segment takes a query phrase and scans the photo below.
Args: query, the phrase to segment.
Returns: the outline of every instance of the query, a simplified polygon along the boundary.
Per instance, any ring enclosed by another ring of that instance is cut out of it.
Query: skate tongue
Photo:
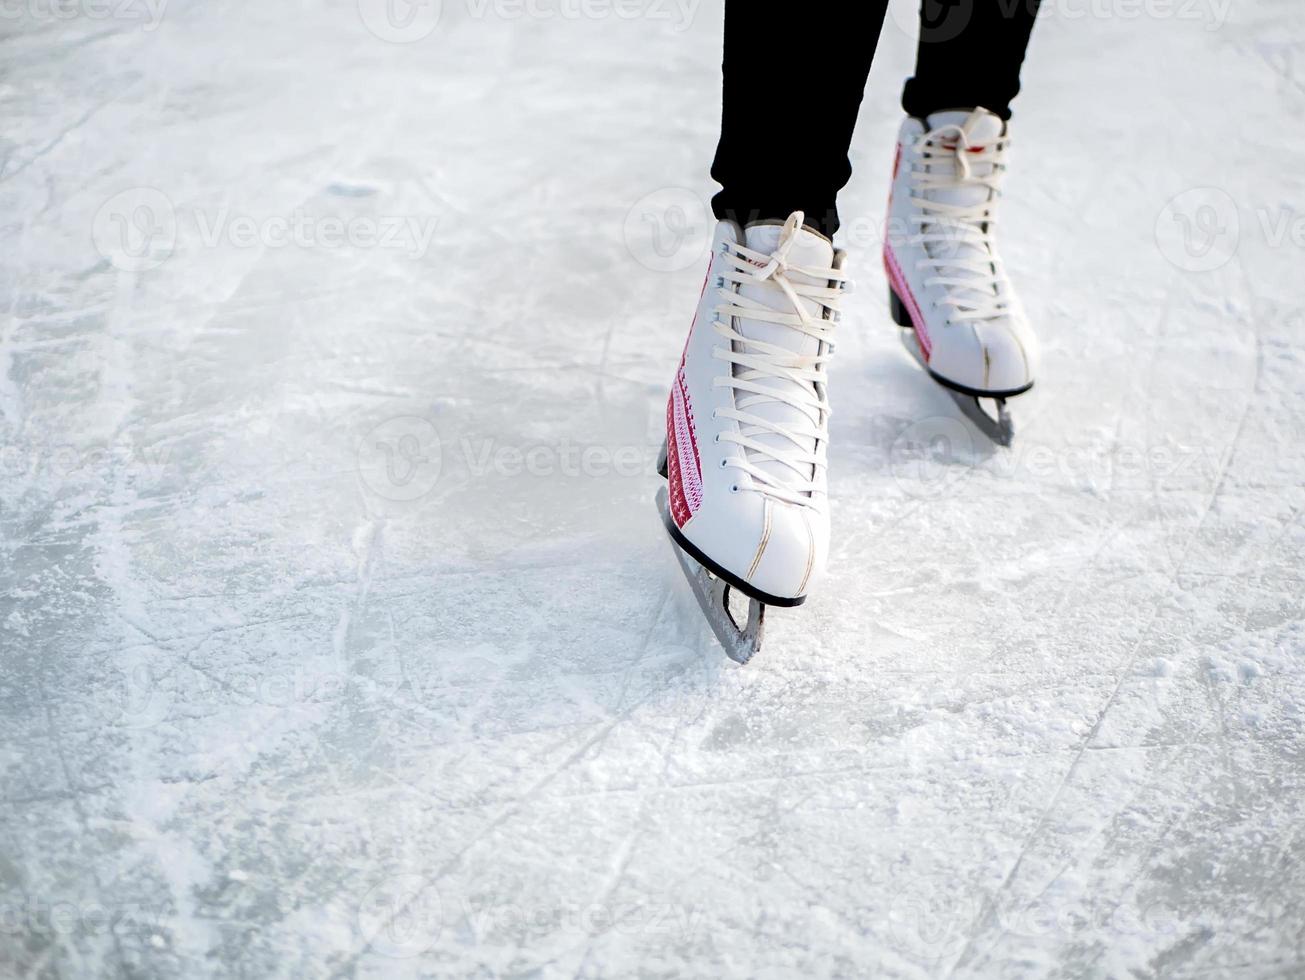
[[[998,116],[981,107],[973,110],[957,110],[934,113],[925,120],[926,129],[931,132],[950,127],[958,127],[964,135],[964,144],[971,150],[988,146],[1004,135],[1005,125]],[[965,206],[981,203],[988,199],[989,190],[981,184],[959,184],[953,188],[931,190],[928,196],[941,202]],[[958,162],[945,157],[934,159],[930,167],[931,173],[961,176]],[[970,165],[971,176],[979,178],[989,176],[993,168],[992,164],[975,162]],[[960,140],[955,130],[947,129],[937,140],[948,146],[955,146]]]
[[[832,242],[820,235],[802,226],[798,231],[787,255],[787,263],[791,268],[827,269],[832,267],[834,256]],[[743,320],[739,331],[749,337],[805,353],[814,353],[816,343],[814,339],[782,325]],[[768,223],[750,225],[744,231],[744,244],[750,249],[768,255],[778,248],[783,228],[781,224]],[[770,285],[741,285],[740,293],[769,307],[786,312],[794,312],[784,294]],[[787,276],[791,282],[812,285],[826,285],[824,281],[789,270]],[[821,315],[820,305],[813,300],[802,298],[801,302],[809,314],[818,319]]]
[[[824,286],[828,281],[801,274],[794,269],[830,269],[834,264],[834,248],[829,240],[803,226],[798,230],[787,255],[788,270],[785,274],[791,283]],[[743,336],[807,355],[819,354],[820,340],[787,326],[740,317],[736,328]],[[747,410],[759,417],[782,425],[805,429],[810,416],[801,410],[779,401],[765,401],[753,405]],[[744,244],[750,249],[768,255],[778,249],[783,228],[781,223],[752,224],[744,229]],[[780,312],[794,313],[792,304],[783,292],[773,284],[740,285],[739,294]],[[796,479],[794,471],[784,464],[759,454],[748,453],[753,463],[783,484]],[[758,442],[781,451],[790,451],[796,448],[791,440],[773,433],[759,432],[754,436]],[[789,390],[800,393],[811,388],[808,384],[768,377],[763,383],[777,392]],[[821,304],[806,298],[798,298],[812,319],[822,319]],[[815,449],[815,439],[803,440],[803,448],[810,451]]]
[[[998,116],[981,107],[976,109],[938,112],[926,118],[925,124],[935,144],[933,157],[928,165],[929,174],[957,180],[952,186],[930,187],[922,196],[943,203],[965,207],[981,205],[989,201],[994,192],[980,180],[993,175],[994,163],[979,160],[977,151],[989,147],[1005,134],[1005,124]],[[984,260],[988,254],[964,229],[943,224],[942,228],[949,228],[949,241],[929,243],[925,248],[935,259]],[[958,278],[982,278],[971,272],[949,270],[948,274]],[[971,180],[964,181],[960,158],[964,153]],[[985,296],[992,291],[990,286],[977,288],[977,294]],[[945,152],[947,147],[956,148],[955,154]],[[938,144],[944,147],[940,156]]]

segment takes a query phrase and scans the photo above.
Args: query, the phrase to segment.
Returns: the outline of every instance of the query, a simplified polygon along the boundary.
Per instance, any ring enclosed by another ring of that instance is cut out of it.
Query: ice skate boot
[[[889,301],[893,319],[903,328],[902,341],[931,377],[947,388],[966,415],[996,444],[1010,445],[1014,429],[1005,401],[1033,386],[1037,356],[1036,340],[1005,272],[995,242],[996,209],[1010,141],[1008,125],[990,111],[978,109],[938,112],[923,120],[907,117],[900,129],[886,225],[884,261],[890,287]],[[993,413],[983,410],[986,399],[994,403]]]
[[[803,213],[795,212],[785,222],[755,223],[742,230],[727,220],[717,223],[707,279],[668,401],[666,446],[662,469],[668,484],[658,492],[658,504],[681,565],[717,638],[732,659],[746,663],[760,646],[766,606],[799,606],[824,566],[830,538],[826,481],[829,409],[826,375],[840,298],[847,281],[842,269],[845,256],[827,239],[803,225]],[[731,612],[731,592],[747,597],[747,614]]]

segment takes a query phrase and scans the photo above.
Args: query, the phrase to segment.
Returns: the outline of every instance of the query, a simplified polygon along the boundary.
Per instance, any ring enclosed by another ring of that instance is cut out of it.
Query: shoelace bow
[[[727,459],[725,464],[750,474],[754,489],[782,501],[805,506],[814,505],[811,495],[818,487],[817,474],[826,467],[827,426],[830,410],[824,386],[824,366],[834,352],[831,340],[841,294],[851,285],[844,272],[831,268],[806,268],[790,265],[787,258],[802,228],[804,213],[795,211],[783,225],[776,249],[770,254],[754,251],[739,243],[729,243],[722,252],[727,266],[718,278],[718,292],[723,301],[716,309],[715,331],[729,343],[715,347],[713,356],[733,366],[729,374],[715,378],[714,385],[735,390],[734,407],[718,410],[718,416],[738,422],[738,431],[724,431],[718,437],[719,441],[737,445],[744,451]],[[736,327],[738,318],[778,324],[818,340],[817,354],[801,354],[785,347],[743,335]],[[738,293],[737,286],[763,284],[783,294],[792,312],[778,310]],[[783,425],[758,415],[750,409],[774,401],[799,410],[802,419]],[[782,481],[756,464],[768,459],[782,463],[793,475]],[[792,448],[780,448],[755,438],[767,432],[781,436]],[[789,274],[803,275],[828,285],[794,282]],[[819,317],[810,314],[801,299],[813,300],[819,307]],[[797,384],[770,385],[776,380]],[[814,439],[815,449],[806,448]]]
[[[942,304],[952,308],[947,318],[954,322],[994,319],[1008,314],[1011,306],[1000,290],[1001,263],[994,246],[995,209],[1009,141],[1006,136],[972,147],[963,128],[951,123],[923,135],[915,144],[924,166],[912,168],[911,180],[918,193],[909,198],[918,211],[909,218],[920,227],[910,242],[923,245],[928,258],[919,260],[918,268],[936,270],[938,274],[925,278],[924,285],[946,287]],[[978,186],[987,190],[985,199],[972,205],[961,205],[932,199],[923,194],[933,190],[952,190],[960,186]],[[987,164],[989,172],[976,176],[972,167]]]

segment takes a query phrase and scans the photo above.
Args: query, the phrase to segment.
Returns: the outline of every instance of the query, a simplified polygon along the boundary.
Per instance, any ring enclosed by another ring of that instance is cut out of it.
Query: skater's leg
[[[921,119],[940,111],[983,106],[1006,121],[1010,118],[1010,104],[1020,89],[1020,71],[1040,0],[922,0],[919,39],[915,75],[906,82],[901,103],[908,115]]]
[[[726,0],[721,137],[710,174],[724,187],[712,201],[715,216],[743,225],[756,220],[785,220],[793,211],[804,211],[807,224],[830,237],[839,228],[835,197],[850,177],[849,145],[888,0],[859,0],[855,3],[820,0],[781,3],[770,0]]]
[[[850,175],[848,148],[887,1],[780,3],[770,0],[726,0],[722,132],[712,172],[723,188],[712,202],[717,219],[706,281],[668,400],[666,450],[659,470],[667,481],[657,503],[680,564],[714,632],[730,657],[745,663],[759,647],[765,605],[799,606],[824,567],[830,542],[827,478],[829,401],[827,371],[845,276],[844,254],[830,242],[838,226],[835,197]],[[731,593],[748,598],[747,617],[730,608]]]

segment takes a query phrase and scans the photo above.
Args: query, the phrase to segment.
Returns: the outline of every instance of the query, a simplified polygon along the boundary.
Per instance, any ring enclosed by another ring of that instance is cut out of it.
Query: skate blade
[[[1014,432],[1013,422],[1004,398],[985,399],[994,403],[996,411],[995,417],[983,408],[983,401],[978,397],[947,389],[949,394],[966,417],[988,438],[997,445],[1008,447],[1012,444]]]
[[[730,610],[731,587],[725,581],[714,576],[671,540],[672,550],[713,633],[728,657],[739,664],[747,664],[761,647],[764,630],[765,604],[746,596],[748,607],[745,626],[740,627]],[[666,516],[669,507],[667,488],[658,489],[656,501],[659,512]]]
[[[1004,397],[985,399],[957,391],[937,382],[950,396],[964,415],[993,443],[1005,447],[1013,445],[1014,425]],[[919,346],[918,339],[913,329],[902,329],[901,334],[902,343],[914,359],[928,372],[928,365]],[[984,400],[994,402],[995,415],[986,411],[983,405]]]

